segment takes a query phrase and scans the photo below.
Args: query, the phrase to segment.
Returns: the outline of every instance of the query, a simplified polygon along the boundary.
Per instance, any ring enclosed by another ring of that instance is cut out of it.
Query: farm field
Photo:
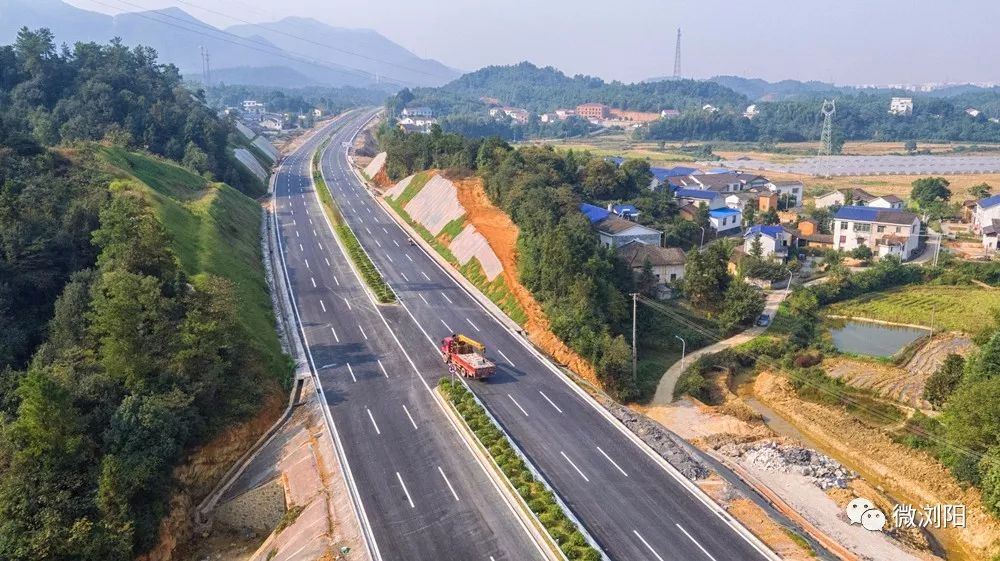
[[[894,322],[929,326],[938,330],[963,332],[974,335],[992,324],[992,310],[1000,307],[1000,290],[990,289],[973,286],[924,286],[907,287],[866,295],[832,305],[826,310],[832,314]]]

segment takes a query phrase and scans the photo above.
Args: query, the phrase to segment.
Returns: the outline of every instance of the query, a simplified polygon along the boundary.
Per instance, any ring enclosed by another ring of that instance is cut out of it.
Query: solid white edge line
[[[382,561],[382,556],[354,478],[352,469],[348,460],[329,406],[325,399],[321,381],[315,369],[315,364],[298,308],[297,298],[288,273],[280,227],[277,217],[272,214],[275,227],[275,235],[282,272],[288,291],[293,313],[293,318],[302,341],[308,364],[318,390],[316,397],[328,423],[336,452],[343,467],[343,476],[355,507],[354,512],[365,538],[363,541],[366,549],[375,561]],[[275,188],[271,189],[271,198],[274,203],[277,197],[277,178],[283,166],[280,165],[271,178],[275,183]],[[330,123],[330,128],[338,121],[334,120]]]
[[[399,472],[397,470],[396,475],[398,480],[412,509],[416,507],[415,506],[405,484]]]
[[[589,483],[591,481],[587,477],[565,453],[564,451],[560,451],[560,453],[569,465],[573,467],[573,468],[585,481]]]
[[[454,488],[441,467],[442,466],[438,466],[438,470],[448,487],[456,502],[460,501],[460,500]]]
[[[710,554],[701,544],[678,523],[675,523],[675,526],[683,532],[711,561],[717,561],[715,557]]]
[[[560,381],[567,386],[611,425],[635,445],[642,452],[707,508],[712,513],[766,559],[774,561],[781,561],[780,557],[741,523],[733,518],[694,483],[687,479],[671,464],[626,427],[583,389],[547,359],[527,341],[509,328],[461,283],[451,276],[450,272],[421,246],[417,246],[436,267],[450,277],[453,284],[468,295],[472,301],[482,309],[489,318],[505,330],[546,368],[553,372]],[[390,212],[383,210],[392,220],[396,220]],[[442,292],[443,297],[453,304],[450,298]],[[411,319],[419,325],[415,317],[410,312]],[[434,341],[425,333],[433,346]],[[409,312],[406,305],[401,304]]]
[[[626,477],[629,477],[628,473],[623,470],[618,463],[613,460],[600,446],[596,446],[596,448],[601,455],[605,457],[614,467]]]
[[[448,413],[443,399],[433,391],[418,369],[404,346],[390,326],[382,312],[381,308],[375,306],[376,312],[382,320],[387,329],[413,370],[455,432],[458,439],[466,448],[475,464],[479,466],[484,475],[497,492],[517,522],[524,531],[529,540],[535,547],[541,559],[548,559],[547,546],[542,544],[530,530],[517,507],[512,503],[510,498],[502,489],[491,468],[478,459],[477,452],[464,436],[462,430],[454,419]],[[400,300],[401,305],[414,322],[417,322],[404,302]],[[345,248],[340,244],[339,239],[335,237],[335,241],[342,254],[347,257]],[[434,342],[418,323],[417,325],[434,347]],[[357,270],[352,269],[359,282],[363,282]],[[324,213],[327,225],[332,233],[332,225]],[[360,175],[354,170],[356,180],[360,182]],[[379,552],[377,561],[382,560]],[[406,232],[397,224],[401,231]],[[578,524],[580,520],[575,520]]]
[[[638,533],[638,531],[633,529],[633,532],[635,535],[650,552],[660,561],[664,561],[663,557],[660,556],[645,539],[642,535]]]

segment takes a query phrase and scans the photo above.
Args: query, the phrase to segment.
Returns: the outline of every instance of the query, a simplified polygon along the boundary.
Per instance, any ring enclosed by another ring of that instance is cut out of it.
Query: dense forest
[[[585,102],[602,102],[614,108],[641,111],[680,110],[681,117],[657,121],[636,131],[636,139],[681,141],[690,140],[746,141],[766,143],[817,140],[821,122],[820,107],[823,97],[836,97],[835,135],[840,143],[847,140],[1000,142],[1000,124],[988,120],[1000,117],[1000,89],[955,90],[951,95],[933,92],[926,94],[845,88],[829,89],[822,83],[793,83],[768,85],[794,92],[777,101],[755,101],[723,84],[739,85],[753,93],[766,86],[752,81],[720,78],[716,81],[666,80],[627,84],[586,76],[568,77],[552,67],[540,68],[526,62],[510,66],[492,66],[473,72],[439,88],[418,88],[389,99],[389,110],[402,108],[402,104],[430,106],[440,118],[443,130],[474,136],[498,135],[506,139],[571,136],[588,132],[585,128],[547,128],[530,121],[526,126],[493,121],[486,115],[490,102],[525,108],[534,114],[569,108]],[[896,94],[914,98],[914,110],[911,116],[893,116],[888,113],[890,98]],[[760,113],[752,119],[745,118],[743,111],[754,102]],[[976,107],[983,113],[976,117],[965,114],[966,107]],[[703,111],[704,104],[712,104],[718,111]]]
[[[471,139],[433,127],[431,134],[405,134],[393,127],[383,126],[377,135],[382,148],[388,152],[387,171],[393,180],[430,167],[480,175],[490,200],[509,215],[519,229],[517,245],[520,282],[531,291],[544,308],[554,333],[593,365],[605,389],[623,401],[649,398],[663,367],[653,373],[653,382],[633,377],[630,361],[631,307],[627,294],[634,292],[648,293],[656,285],[649,269],[635,276],[615,252],[600,245],[594,228],[578,208],[582,201],[602,205],[612,202],[629,202],[640,208],[642,222],[664,230],[667,245],[692,249],[700,244],[701,227],[708,225],[707,210],[695,223],[679,217],[676,203],[668,193],[653,193],[647,187],[651,178],[648,162],[631,158],[618,166],[602,158],[571,151],[560,153],[547,146],[527,146],[516,149],[497,137]],[[693,299],[705,294],[698,304],[718,318],[723,331],[754,320],[763,306],[763,297],[731,277],[725,268],[732,246],[721,242],[707,246],[703,257],[697,250],[689,252],[689,273],[695,280],[680,288]],[[674,335],[682,335],[692,345],[705,344],[704,334],[658,320],[654,314],[639,314],[639,348],[658,349],[675,345]]]
[[[0,533],[0,559],[15,561],[54,560],[127,561],[154,545],[172,482],[171,472],[184,452],[235,420],[256,411],[263,392],[275,388],[284,372],[271,371],[277,359],[259,344],[260,334],[250,333],[242,313],[247,288],[229,278],[205,272],[189,276],[174,250],[175,244],[138,180],[123,179],[153,165],[164,167],[151,176],[173,190],[188,184],[184,197],[205,201],[239,199],[250,240],[235,241],[245,233],[228,230],[229,251],[258,261],[259,206],[250,198],[206,178],[231,179],[235,186],[256,194],[261,185],[244,181],[229,156],[232,132],[196,94],[183,88],[175,67],[158,64],[152,50],[89,43],[56,52],[51,33],[22,30],[15,45],[0,47]],[[101,159],[112,152],[131,155],[117,168]],[[172,234],[197,235],[190,220]],[[233,228],[235,216],[212,216]],[[181,218],[178,202],[172,218]]]

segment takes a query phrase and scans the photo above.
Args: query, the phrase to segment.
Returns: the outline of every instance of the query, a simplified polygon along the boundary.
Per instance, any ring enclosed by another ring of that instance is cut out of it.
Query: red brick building
[[[610,108],[606,105],[592,102],[579,105],[576,108],[576,114],[581,117],[587,119],[606,119],[610,118],[611,114]]]

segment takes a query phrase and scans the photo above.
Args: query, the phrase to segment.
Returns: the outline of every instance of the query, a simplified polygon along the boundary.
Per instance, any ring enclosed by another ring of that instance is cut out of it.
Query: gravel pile
[[[691,455],[687,451],[675,438],[680,439],[657,423],[637,414],[629,409],[607,399],[599,398],[602,405],[617,418],[631,431],[657,452],[658,454],[690,480],[694,481],[707,478],[710,474],[710,470]]]
[[[795,446],[783,445],[773,441],[762,442],[726,444],[719,448],[718,452],[728,457],[740,459],[744,465],[761,470],[793,473],[807,477],[819,488],[825,490],[833,488],[846,488],[849,481],[857,477],[856,473],[844,467],[838,462],[816,451]]]

